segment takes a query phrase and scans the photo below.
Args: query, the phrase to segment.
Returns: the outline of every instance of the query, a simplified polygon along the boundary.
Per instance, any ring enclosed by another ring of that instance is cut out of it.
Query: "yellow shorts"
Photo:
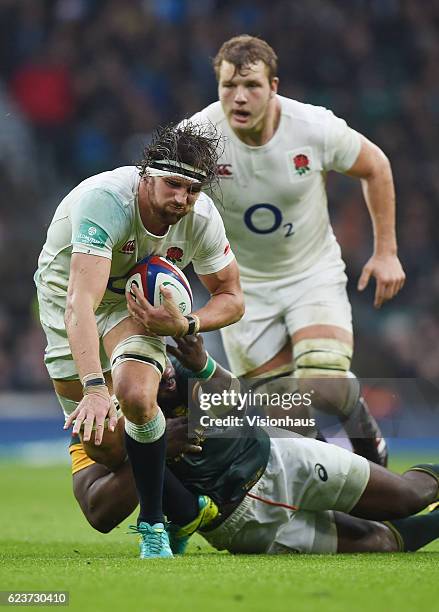
[[[87,454],[81,442],[70,445],[69,452],[71,457],[72,465],[72,475],[86,468],[95,463]]]

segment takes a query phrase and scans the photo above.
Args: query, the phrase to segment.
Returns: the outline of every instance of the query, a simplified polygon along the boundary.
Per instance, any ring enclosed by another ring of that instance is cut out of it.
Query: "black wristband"
[[[185,335],[193,335],[196,331],[197,322],[195,318],[191,315],[187,315],[184,317],[188,320],[189,325],[188,329]]]
[[[103,378],[95,378],[88,380],[83,384],[83,388],[86,388],[94,386],[99,386],[106,385],[105,379]]]

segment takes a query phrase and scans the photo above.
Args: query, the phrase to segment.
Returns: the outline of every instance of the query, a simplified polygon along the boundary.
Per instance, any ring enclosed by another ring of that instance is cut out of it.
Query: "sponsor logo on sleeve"
[[[229,243],[228,242],[224,249],[224,255],[226,255],[230,252],[231,248]]]
[[[74,243],[78,243],[97,248],[104,248],[109,237],[105,230],[99,226],[87,220],[81,221],[81,223],[78,231],[73,241]]]

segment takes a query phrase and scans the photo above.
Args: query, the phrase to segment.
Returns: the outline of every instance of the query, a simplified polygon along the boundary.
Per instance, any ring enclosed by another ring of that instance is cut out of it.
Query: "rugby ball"
[[[171,290],[173,299],[176,304],[183,315],[191,313],[193,302],[193,295],[188,281],[186,277],[180,269],[165,258],[157,255],[151,255],[138,262],[130,272],[126,285],[126,291],[135,297],[132,288],[133,285],[137,286],[141,292],[153,307],[159,307],[163,301],[163,296],[160,289],[162,285]]]

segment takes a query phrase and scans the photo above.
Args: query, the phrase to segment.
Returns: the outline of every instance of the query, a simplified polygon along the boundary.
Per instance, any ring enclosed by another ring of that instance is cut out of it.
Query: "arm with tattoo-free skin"
[[[200,318],[200,331],[210,331],[222,328],[238,321],[244,315],[244,301],[239,279],[238,265],[234,259],[228,266],[213,274],[199,276],[200,280],[210,293],[210,298],[206,305],[194,313]],[[143,324],[147,333],[165,336],[181,337],[187,333],[189,323],[179,310],[177,306],[173,301],[171,292],[162,286],[160,290],[165,299],[163,304],[159,307],[153,307],[140,292],[136,287],[131,287],[136,299],[134,299],[130,293],[126,293],[128,309],[132,317]]]
[[[80,379],[91,373],[102,376],[99,349],[99,340],[95,316],[95,311],[100,303],[104,294],[110,272],[111,260],[104,257],[73,252],[71,261],[65,318],[66,329],[72,354]],[[102,385],[98,387],[92,387],[66,421],[64,428],[70,427],[74,421],[73,434],[79,433],[81,427],[84,423],[83,440],[89,442],[93,428],[96,427],[95,438],[95,444],[100,445],[103,435],[105,417],[109,416],[109,430],[114,432],[117,422],[116,410],[106,386]]]
[[[371,277],[375,277],[376,283],[374,305],[377,309],[385,302],[393,298],[403,287],[405,280],[405,274],[397,255],[397,245],[395,223],[395,193],[390,162],[383,152],[374,144],[362,136],[362,141],[360,152],[354,164],[346,174],[360,179],[364,196],[372,222],[374,238],[374,253],[363,268],[357,287],[361,291],[366,288]]]
[[[167,352],[176,357],[183,366],[195,373],[199,372],[205,367],[208,357],[207,351],[205,350],[202,336],[199,333],[194,335],[189,335],[183,338],[175,338],[176,346],[167,345]],[[229,388],[232,377],[233,378],[232,374],[217,362],[216,367],[211,379],[223,383],[225,388]]]

